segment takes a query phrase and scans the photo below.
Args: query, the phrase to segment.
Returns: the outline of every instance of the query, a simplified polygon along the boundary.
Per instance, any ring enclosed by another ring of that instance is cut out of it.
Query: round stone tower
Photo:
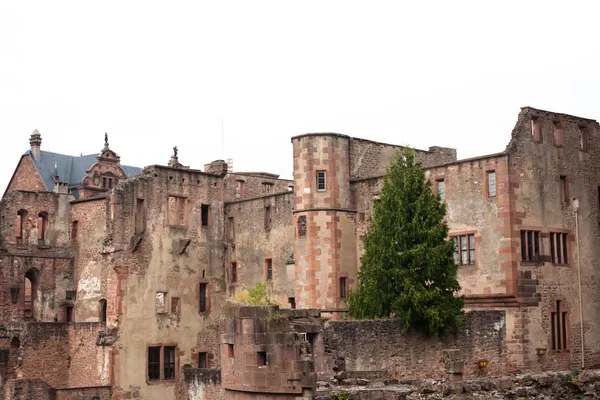
[[[303,134],[292,138],[294,159],[294,181],[295,267],[296,277],[295,298],[298,308],[318,308],[324,310],[347,309],[346,299],[350,285],[354,283],[357,270],[357,253],[355,227],[355,211],[351,209],[350,172],[350,140],[348,136],[332,133]],[[334,313],[333,317],[339,317],[339,313]]]

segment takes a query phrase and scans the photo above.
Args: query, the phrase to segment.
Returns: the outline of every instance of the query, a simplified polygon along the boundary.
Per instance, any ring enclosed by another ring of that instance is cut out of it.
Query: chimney
[[[41,136],[37,129],[31,134],[30,138],[30,142],[31,150],[32,154],[35,159],[35,160],[39,161],[41,156],[40,148],[41,146],[41,140],[42,142]]]

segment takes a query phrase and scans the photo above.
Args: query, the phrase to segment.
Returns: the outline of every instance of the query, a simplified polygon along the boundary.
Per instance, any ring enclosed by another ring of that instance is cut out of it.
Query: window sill
[[[552,266],[559,267],[568,267],[571,265],[567,264],[551,263]]]
[[[175,378],[172,378],[168,379],[162,379],[150,380],[146,379],[146,381],[147,385],[151,386],[164,385],[172,385],[176,383],[176,379]]]
[[[534,261],[521,261],[520,264],[522,266],[544,266],[545,263],[544,262]]]

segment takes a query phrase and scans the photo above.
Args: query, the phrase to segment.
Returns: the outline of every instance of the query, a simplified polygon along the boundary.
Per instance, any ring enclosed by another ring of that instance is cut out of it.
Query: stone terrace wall
[[[220,370],[216,369],[184,368],[184,378],[182,382],[182,386],[179,391],[178,398],[182,399],[195,400],[207,399],[212,400],[225,400],[225,390],[221,384],[221,377]]]
[[[341,358],[347,374],[352,375],[353,371],[381,372],[393,379],[401,379],[444,378],[451,368],[457,369],[464,360],[463,377],[469,377],[482,374],[478,366],[478,360],[484,359],[488,361],[488,365],[484,372],[488,375],[501,375],[506,372],[505,313],[501,311],[474,311],[466,314],[464,327],[456,333],[443,338],[429,338],[419,334],[401,335],[401,323],[390,320],[356,321],[331,321],[325,324],[324,339],[329,359],[330,378],[334,376],[332,367],[340,364]],[[324,380],[328,376],[319,371],[319,379]],[[457,364],[449,365],[453,357]],[[455,349],[461,350],[457,356]]]

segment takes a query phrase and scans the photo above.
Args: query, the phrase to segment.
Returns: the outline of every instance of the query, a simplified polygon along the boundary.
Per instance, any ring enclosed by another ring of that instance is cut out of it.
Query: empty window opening
[[[235,197],[238,198],[242,198],[244,195],[244,182],[239,180],[237,182],[236,180]]]
[[[232,283],[236,283],[237,281],[237,262],[232,262],[231,265],[231,281]]]
[[[199,352],[198,355],[198,368],[203,369],[209,368],[208,367],[208,353],[206,352]]]
[[[271,216],[271,208],[270,206],[266,206],[265,209],[264,214],[265,212],[264,219],[264,226],[266,230],[272,229],[271,228],[271,221],[272,223]]]
[[[180,300],[180,298],[178,297],[172,297],[171,300],[171,313],[174,314],[179,314]]]
[[[187,223],[187,200],[185,197],[175,196],[168,196],[168,215],[169,225],[174,226],[185,226]]]
[[[296,307],[295,297],[289,297],[288,300],[289,305],[290,303],[290,308],[293,309],[297,308]]]
[[[71,230],[71,240],[73,241],[77,241],[78,231],[78,221],[74,220],[76,221],[72,221]]]
[[[460,266],[461,265],[475,265],[476,262],[475,257],[475,239],[474,234],[468,234],[464,235],[453,236],[453,240],[455,245],[455,249],[453,257],[456,264]]]
[[[345,277],[340,277],[339,280],[339,289],[340,299],[346,299],[347,297],[347,278]]]
[[[568,184],[567,177],[561,175],[560,178],[560,198],[563,203],[569,203],[569,197]]]
[[[201,212],[202,226],[208,226],[209,224],[209,214],[210,206],[208,205],[203,204],[201,207]]]
[[[66,322],[68,323],[73,322],[73,306],[66,306]]]
[[[444,179],[438,179],[440,180],[436,180],[436,191],[440,198],[440,200],[443,204],[445,201],[445,183]]]
[[[495,197],[496,195],[496,176],[495,171],[488,171],[487,174],[487,191],[488,197]]]
[[[554,132],[554,144],[557,146],[562,146],[563,144],[563,135],[562,126],[560,121],[555,121],[553,122]]]
[[[531,119],[531,131],[532,139],[536,141],[540,141],[542,136],[541,133],[541,126],[540,122],[538,118],[535,117]]]
[[[522,230],[521,233],[521,251],[522,261],[529,262],[539,262],[540,248],[540,231]]]
[[[262,351],[258,351],[260,352],[257,352],[257,366],[263,366],[267,365],[267,356],[266,352]]]
[[[200,283],[199,290],[199,311],[202,312],[206,312],[207,310],[207,283]]]
[[[551,314],[551,324],[552,346],[552,350],[565,350],[569,348],[568,337],[568,312],[564,308],[561,300],[557,300],[555,310]]]
[[[234,217],[228,217],[227,223],[228,237],[229,240],[234,240],[235,238],[235,232]]]
[[[265,260],[266,266],[266,279],[267,281],[271,281],[273,278],[272,261],[273,260],[269,258]]]
[[[47,239],[48,229],[48,214],[45,212],[41,212],[38,216],[38,240],[40,241],[44,241]]]
[[[160,380],[160,355],[161,347],[148,347],[148,380]]]
[[[299,236],[306,236],[307,226],[307,221],[306,216],[300,216],[298,219],[298,226]]]
[[[167,296],[167,292],[156,292],[155,301],[155,303],[156,313],[161,314],[166,313],[167,311],[166,306],[167,308],[166,302]]]
[[[144,232],[146,227],[146,220],[145,199],[136,199],[135,225],[135,232],[139,234]]]
[[[104,177],[102,179],[102,188],[107,188],[108,184],[107,186],[107,179],[108,178]]]
[[[27,219],[27,211],[22,209],[20,210],[19,210],[17,214],[16,226],[16,230],[15,237],[19,239],[23,238],[24,230],[25,223]]]
[[[273,184],[269,183],[263,183],[262,185],[263,193],[264,195],[268,195],[272,193]]]
[[[38,280],[39,272],[35,269],[31,269],[25,274],[24,285],[24,318],[34,318],[34,310],[37,293]]]
[[[107,303],[106,299],[102,299],[99,301],[100,309],[100,321],[105,324],[107,320]]]
[[[289,185],[288,187],[288,191],[291,192],[293,192],[294,187],[292,186],[294,185]]]
[[[172,346],[166,346],[163,348],[164,352],[163,366],[164,380],[175,379],[175,351],[176,347]]]
[[[66,290],[68,291],[65,291],[65,300],[70,301],[74,300],[74,291],[70,290]]]
[[[579,129],[579,149],[582,151],[587,151],[588,139],[588,134],[587,130],[584,126],[580,126]]]
[[[234,358],[235,353],[234,352],[234,345],[232,344],[227,344],[227,358]]]
[[[554,264],[568,264],[567,236],[567,233],[550,232],[550,242],[551,262]]]
[[[317,171],[317,178],[316,176],[317,184],[317,190],[320,191],[325,191],[326,189],[326,171],[322,170],[318,170],[320,171]]]
[[[598,210],[600,213],[600,187],[599,185],[597,190],[598,200]]]

